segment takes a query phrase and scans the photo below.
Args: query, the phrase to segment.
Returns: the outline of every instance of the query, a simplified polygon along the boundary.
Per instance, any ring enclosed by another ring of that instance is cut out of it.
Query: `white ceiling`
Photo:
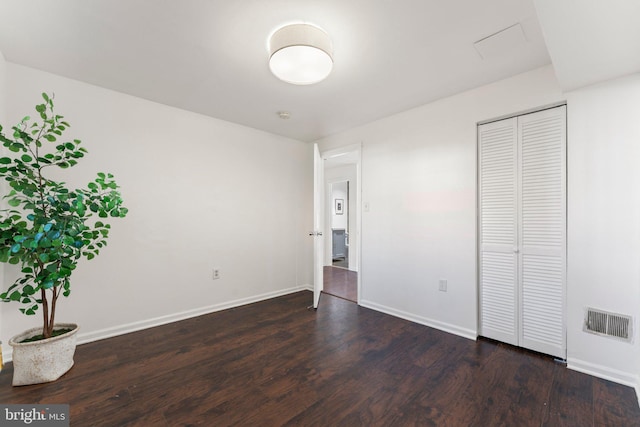
[[[588,85],[640,71],[640,0],[535,0],[536,9],[538,14],[559,83],[564,90],[571,90]]]
[[[548,64],[550,59],[533,2],[543,3],[546,22],[542,27],[556,40],[564,40],[563,19],[557,17],[553,3],[575,4],[577,0],[269,0],[186,0],[174,1],[142,0],[0,0],[0,49],[7,61],[28,66],[150,100],[304,141],[310,141],[472,88]],[[327,80],[313,86],[297,86],[278,81],[268,69],[268,37],[278,27],[290,22],[308,22],[324,28],[331,37],[334,48],[334,70]],[[519,23],[524,37],[522,41],[499,38],[490,47],[493,53],[483,59],[474,43]],[[550,51],[561,60],[571,47],[560,42]],[[290,111],[290,120],[279,119],[277,111]],[[618,2],[640,3],[636,0],[607,0],[606,4]],[[572,73],[571,67],[565,65],[560,71]],[[601,0],[579,0],[597,4]],[[56,88],[41,88],[54,93]]]

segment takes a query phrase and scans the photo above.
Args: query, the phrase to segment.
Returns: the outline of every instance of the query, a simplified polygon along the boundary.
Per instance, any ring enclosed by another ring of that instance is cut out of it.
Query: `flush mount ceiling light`
[[[328,35],[320,28],[307,24],[293,24],[282,27],[271,36],[269,48],[270,52],[269,66],[273,74],[280,79],[291,84],[306,85],[320,82],[330,74],[333,64],[331,42]]]

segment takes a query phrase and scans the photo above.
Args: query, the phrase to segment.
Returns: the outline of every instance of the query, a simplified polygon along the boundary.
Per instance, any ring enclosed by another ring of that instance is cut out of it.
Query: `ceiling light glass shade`
[[[320,28],[306,24],[293,24],[281,28],[274,33],[270,40],[270,58],[269,65],[273,75],[286,82],[299,85],[313,84],[325,79],[331,72],[333,65],[331,42],[327,34]]]

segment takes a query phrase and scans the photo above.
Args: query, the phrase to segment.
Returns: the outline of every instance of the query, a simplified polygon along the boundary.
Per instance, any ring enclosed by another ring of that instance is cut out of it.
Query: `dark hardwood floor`
[[[475,342],[357,306],[351,302],[324,294],[317,311],[307,310],[313,295],[305,291],[168,325],[79,346],[73,369],[55,383],[11,388],[11,363],[0,374],[0,403],[69,403],[72,426],[224,426],[228,425],[255,426],[305,425],[324,426],[640,426],[640,411],[633,389],[573,371],[547,357],[483,339]]]
[[[323,292],[342,298],[346,299],[353,302],[357,302],[357,272],[351,271],[344,268],[340,268],[332,266],[323,266]]]

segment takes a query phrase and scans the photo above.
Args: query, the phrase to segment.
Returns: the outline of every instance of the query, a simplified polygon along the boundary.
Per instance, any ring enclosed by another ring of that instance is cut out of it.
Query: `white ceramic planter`
[[[69,323],[55,324],[54,329],[73,329],[72,331],[62,335],[39,341],[25,343],[21,343],[22,340],[41,333],[42,328],[33,328],[11,338],[9,343],[13,348],[13,386],[36,384],[54,381],[59,378],[73,366],[74,362],[73,358],[76,346],[79,327],[75,324]]]

